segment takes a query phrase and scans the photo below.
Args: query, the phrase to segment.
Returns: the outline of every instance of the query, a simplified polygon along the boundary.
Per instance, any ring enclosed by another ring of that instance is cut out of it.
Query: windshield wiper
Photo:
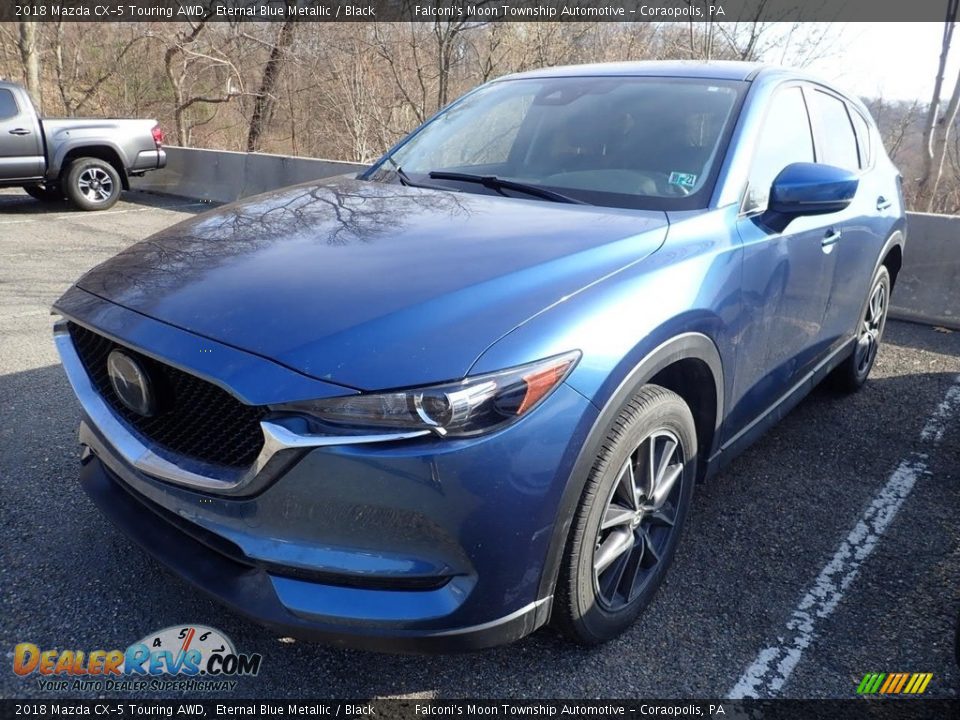
[[[393,167],[395,173],[398,177],[401,183],[406,186],[416,186],[416,185],[392,156],[388,156],[386,159]]]
[[[432,171],[428,174],[431,179],[450,180],[477,183],[494,190],[500,191],[506,189],[538,197],[555,202],[574,204],[589,204],[582,201],[545,188],[492,176],[442,171]]]

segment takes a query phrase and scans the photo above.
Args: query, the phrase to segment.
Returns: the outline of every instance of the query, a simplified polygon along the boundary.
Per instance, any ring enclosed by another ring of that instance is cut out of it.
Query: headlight
[[[578,350],[529,364],[488,374],[469,377],[459,382],[406,391],[374,394],[365,394],[294,403],[275,407],[275,410],[308,415],[326,423],[356,427],[387,427],[397,429],[430,429],[442,436],[469,436],[491,431],[512,422],[529,412],[548,396],[567,376],[581,355]]]

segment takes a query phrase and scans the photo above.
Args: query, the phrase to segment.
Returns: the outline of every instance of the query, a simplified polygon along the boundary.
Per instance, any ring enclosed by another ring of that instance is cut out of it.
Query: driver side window
[[[0,89],[0,120],[8,119],[18,115],[18,107],[12,92],[6,89]]]
[[[798,86],[777,91],[772,99],[757,142],[742,212],[751,213],[766,209],[772,182],[787,165],[798,162],[814,162],[814,152],[809,119],[802,91]]]

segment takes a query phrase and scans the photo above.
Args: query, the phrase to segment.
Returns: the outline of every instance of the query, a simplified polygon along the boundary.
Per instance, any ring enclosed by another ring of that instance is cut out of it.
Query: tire
[[[83,157],[72,161],[66,173],[64,185],[66,194],[73,204],[80,209],[89,211],[104,210],[113,206],[119,198],[122,190],[121,179],[116,169],[107,162],[98,158]]]
[[[881,266],[877,271],[870,286],[870,291],[858,322],[856,340],[853,352],[832,373],[832,385],[841,392],[855,392],[864,385],[873,367],[885,328],[891,293],[891,281],[889,272],[885,266]]]
[[[41,202],[50,203],[62,202],[65,198],[62,188],[58,185],[54,184],[41,184],[37,185],[28,185],[23,187],[23,190],[32,197]]]
[[[680,396],[657,385],[648,385],[625,404],[607,434],[590,473],[573,520],[558,581],[552,620],[572,640],[585,645],[594,645],[611,640],[625,631],[651,601],[673,558],[692,497],[697,461],[696,431],[691,411]],[[658,473],[661,492],[652,494],[658,499],[651,501],[648,454],[653,443],[657,467],[667,457],[664,473]],[[634,472],[639,501],[629,502],[630,467]]]

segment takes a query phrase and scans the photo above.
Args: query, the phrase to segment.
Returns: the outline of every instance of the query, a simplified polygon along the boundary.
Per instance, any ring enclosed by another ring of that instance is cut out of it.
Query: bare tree
[[[84,43],[78,43],[72,62],[72,71],[68,70],[65,58],[65,23],[59,19],[55,26],[53,52],[57,87],[64,112],[68,117],[78,113],[118,71],[124,58],[142,41],[148,40],[151,36],[149,31],[138,33],[124,41],[120,41],[112,62],[100,63],[97,75],[85,86],[80,77],[81,67],[86,64],[81,54],[81,48]],[[99,49],[106,47],[109,43],[101,41],[98,45]]]
[[[374,25],[374,46],[378,55],[385,63],[386,68],[407,108],[413,115],[417,123],[422,123],[430,112],[429,95],[429,80],[427,66],[423,59],[423,41],[416,23],[407,23],[405,28],[387,27],[378,24]]]
[[[914,129],[918,120],[920,105],[918,99],[908,103],[888,103],[881,96],[867,103],[880,132],[884,145],[891,160],[895,162],[907,139]]]
[[[467,18],[438,19],[430,23],[407,23],[399,27],[385,27],[380,24],[374,25],[374,47],[382,59],[409,109],[419,122],[448,103],[454,96],[451,90],[455,71],[466,62],[470,47],[463,37],[468,33],[476,33],[486,28],[490,23],[471,21]],[[479,0],[474,6],[484,5],[489,0]]]
[[[0,23],[0,76],[22,78],[46,111],[157,118],[178,144],[238,150],[251,149],[369,162],[439,108],[480,83],[528,69],[576,63],[675,58],[764,60],[802,66],[837,50],[831,40],[843,31],[821,23],[797,23],[793,17],[771,18],[773,0],[749,0],[758,10],[739,22],[689,23],[537,22],[487,24],[455,20],[385,23],[305,23],[291,24],[212,22],[202,17],[183,22],[103,23]],[[923,117],[927,106],[879,99],[869,102],[888,151],[904,173],[904,192],[911,207],[939,211],[960,208],[960,133],[953,132],[959,101],[939,100],[952,89],[941,64],[934,112]],[[925,159],[931,168],[923,207],[913,199]],[[707,0],[685,0],[701,8]]]
[[[469,47],[477,62],[477,74],[481,82],[486,82],[493,78],[502,65],[506,41],[507,25],[500,23],[493,23],[488,33],[477,33],[470,39]]]
[[[435,41],[435,51],[437,78],[436,105],[437,110],[450,102],[450,76],[455,62],[462,58],[461,47],[458,41],[461,35],[468,30],[476,30],[485,27],[487,23],[467,22],[463,20],[436,20],[433,25],[433,34]],[[477,5],[484,5],[486,0],[481,0]]]
[[[38,23],[34,21],[22,20],[19,23],[19,30],[18,47],[21,60],[26,87],[38,110],[42,109],[43,99],[40,78],[40,55],[41,51],[38,40],[39,32]]]
[[[923,150],[921,172],[916,188],[916,207],[927,212],[932,211],[943,171],[947,143],[960,106],[960,75],[958,75],[951,98],[943,112],[941,108],[945,69],[958,13],[960,9],[960,0],[948,0],[941,44],[941,50],[934,87],[923,130]]]
[[[235,64],[217,48],[197,48],[197,42],[208,25],[209,14],[197,21],[189,23],[187,28],[177,31],[170,40],[164,54],[164,67],[174,94],[174,131],[176,144],[189,144],[191,127],[187,122],[187,111],[198,104],[208,105],[226,103],[243,91],[233,86],[234,79],[238,82],[241,76]],[[218,92],[211,91],[208,82],[199,89],[194,89],[193,81],[200,75],[213,75],[216,80],[216,70],[227,70],[223,89]]]
[[[264,67],[259,90],[255,98],[254,106],[246,142],[246,152],[256,152],[259,148],[260,138],[269,122],[276,102],[275,94],[284,58],[294,39],[296,20],[286,20],[281,27],[275,42],[271,46],[269,57]]]

